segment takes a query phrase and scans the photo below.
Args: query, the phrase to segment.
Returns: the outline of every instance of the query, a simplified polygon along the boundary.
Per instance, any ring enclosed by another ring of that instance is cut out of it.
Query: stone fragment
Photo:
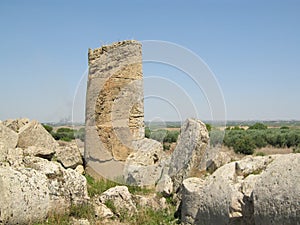
[[[48,159],[50,160],[53,156],[55,154],[55,150],[50,148],[38,146],[30,146],[24,149],[24,155],[33,156],[35,156],[43,158]]]
[[[177,145],[171,157],[168,174],[172,179],[174,186],[174,191],[177,191],[184,179],[194,176],[198,176],[202,171],[206,169],[206,154],[207,148],[209,141],[209,136],[208,132],[204,123],[199,120],[191,119],[187,119],[184,123],[181,128],[181,132],[178,140]]]
[[[256,225],[264,225],[287,224],[300,224],[300,166],[300,154],[290,154],[286,155],[281,155],[274,160],[260,175],[256,182],[253,192],[254,210],[254,220]]]
[[[3,148],[4,149],[15,148],[17,146],[18,140],[18,134],[11,129],[2,124],[0,124],[0,143]]]
[[[124,176],[125,180],[128,184],[134,185],[145,186],[150,186],[154,187],[157,182],[160,178],[162,173],[163,167],[162,161],[165,157],[163,150],[163,147],[161,143],[154,140],[148,139],[142,139],[133,143],[135,149],[140,149],[130,154],[126,161],[124,172]]]
[[[48,132],[39,122],[35,121],[32,121],[22,127],[19,131],[19,135],[18,146],[19,147],[24,149],[30,147],[30,146],[41,147],[49,149],[49,151],[55,151],[58,146],[58,144],[54,139]]]
[[[70,168],[75,169],[78,165],[82,165],[83,163],[80,152],[76,144],[72,143],[67,145],[58,147],[55,154],[56,158],[56,160],[62,164],[65,168]]]
[[[37,221],[45,219],[49,211],[50,205],[50,193],[48,187],[48,181],[47,177],[43,174],[33,169],[27,168],[21,168],[17,170],[10,168],[0,168],[0,218],[1,224],[29,224],[33,221]]]
[[[119,214],[125,212],[129,214],[132,214],[136,212],[136,207],[133,201],[131,193],[129,192],[127,187],[125,186],[118,186],[111,188],[101,194],[99,198],[100,203],[102,203],[106,205],[110,205],[114,208],[115,212],[113,212]]]
[[[20,129],[21,128],[25,125],[29,123],[29,119],[27,118],[20,118],[22,119],[18,119],[12,120],[14,119],[9,119],[3,122],[3,124],[14,131],[18,133]]]
[[[171,196],[171,195],[173,191],[173,184],[172,180],[169,176],[165,174],[159,181],[156,186],[156,191],[166,197]]]

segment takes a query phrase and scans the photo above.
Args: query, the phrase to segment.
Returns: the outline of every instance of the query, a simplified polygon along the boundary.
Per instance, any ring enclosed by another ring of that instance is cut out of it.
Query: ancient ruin
[[[93,171],[104,177],[111,178],[122,175],[124,161],[133,150],[132,142],[144,139],[144,119],[143,96],[142,52],[140,43],[135,41],[126,41],[118,42],[108,46],[104,46],[93,50],[89,49],[88,57],[89,69],[86,108],[86,130],[85,153],[85,158],[87,162],[87,167],[89,172]]]

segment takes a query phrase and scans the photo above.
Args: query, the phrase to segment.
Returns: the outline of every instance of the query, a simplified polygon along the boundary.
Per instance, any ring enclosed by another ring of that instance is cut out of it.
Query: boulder
[[[0,142],[0,167],[9,167],[7,166],[16,167],[22,166],[23,162],[23,150],[20,148],[5,148]]]
[[[172,179],[174,186],[174,191],[177,192],[183,180],[189,177],[195,176],[199,176],[200,172],[206,169],[206,153],[209,141],[209,136],[208,132],[204,123],[199,120],[191,119],[187,119],[184,123],[181,128],[181,132],[175,149],[172,155],[170,163],[169,168],[168,174]]]
[[[231,158],[230,155],[225,152],[218,152],[212,159],[207,162],[207,165],[206,170],[211,173],[213,173],[215,170],[228,163],[231,162]]]
[[[31,156],[35,156],[43,158],[50,160],[53,156],[55,154],[55,150],[54,149],[38,146],[30,146],[24,149],[24,155]]]
[[[114,214],[105,204],[98,202],[97,202],[93,204],[95,211],[95,217],[103,219],[111,218],[115,215]]]
[[[19,132],[20,128],[21,128],[25,125],[29,123],[29,119],[25,118],[20,118],[22,119],[9,119],[3,122],[4,125],[16,132]]]
[[[17,146],[18,140],[18,134],[16,132],[2,124],[0,124],[0,145],[1,145],[3,149],[14,148]]]
[[[240,161],[227,164],[219,168],[210,176],[204,180],[197,178],[191,178],[184,181],[182,189],[181,218],[183,224],[239,224],[250,225],[254,224],[253,211],[254,209],[252,196],[252,192],[258,177],[259,177],[261,172],[267,168],[277,156],[259,157],[254,157],[250,156]]]
[[[152,186],[154,187],[157,182],[160,178],[162,174],[163,166],[163,162],[165,155],[163,151],[163,147],[161,143],[154,140],[148,139],[142,139],[134,142],[134,149],[138,149],[129,155],[125,163],[124,176],[126,183],[131,185],[148,186]]]
[[[57,161],[61,163],[65,168],[70,168],[75,169],[78,165],[82,165],[83,163],[81,155],[79,150],[76,144],[73,143],[65,146],[59,146],[61,147],[57,148],[55,156],[56,156]]]
[[[150,194],[146,196],[140,195],[134,195],[133,197],[135,202],[137,206],[145,208],[145,207],[150,208],[156,211],[159,210],[166,209],[167,207],[166,199],[163,197],[159,197],[158,195],[154,194]]]
[[[49,211],[50,205],[50,193],[48,187],[48,181],[47,177],[43,174],[33,169],[29,168],[21,168],[17,170],[10,168],[0,168],[0,223],[7,224],[29,224],[34,221],[38,221],[46,218]]]
[[[300,158],[300,154],[291,154],[287,155],[282,155],[278,157],[269,165],[265,171],[263,171],[257,180],[253,191],[254,211],[254,219],[256,225],[264,225],[287,224],[300,224]]]
[[[173,183],[171,177],[166,174],[164,175],[163,175],[161,179],[159,181],[156,186],[156,191],[166,197],[171,196],[171,195],[173,191]]]
[[[75,169],[75,171],[79,173],[80,174],[84,174],[85,172],[83,165],[78,165]]]
[[[126,186],[117,186],[112,188],[111,188],[101,194],[99,198],[100,203],[104,204],[111,207],[112,211],[116,214],[120,214],[125,212],[129,214],[132,214],[136,212],[136,207],[133,201],[132,195],[131,194]]]
[[[54,139],[42,125],[36,121],[32,121],[22,127],[19,131],[19,134],[18,147],[25,149],[31,146],[40,147],[46,148],[52,151],[55,151],[58,146],[58,144]]]
[[[197,223],[199,219],[197,216],[198,210],[200,207],[201,200],[202,196],[202,192],[201,191],[204,185],[204,180],[199,178],[193,177],[192,178],[188,178],[183,181],[182,188],[182,195],[183,199],[182,200],[180,210],[181,208],[181,214],[182,222],[185,224],[197,224]]]
[[[34,169],[48,178],[47,186],[49,190],[50,200],[50,204],[49,208],[53,211],[58,212],[63,212],[73,204],[81,204],[89,199],[87,191],[87,185],[85,177],[81,175],[75,171],[71,169],[64,169],[60,163],[56,162],[48,161],[48,160],[36,157],[24,157],[24,163],[25,167]]]

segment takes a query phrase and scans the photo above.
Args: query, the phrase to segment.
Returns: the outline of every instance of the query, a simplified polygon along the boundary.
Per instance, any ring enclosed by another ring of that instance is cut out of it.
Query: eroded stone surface
[[[14,148],[17,146],[18,140],[18,134],[16,132],[2,124],[0,124],[0,144],[2,145],[3,149]]]
[[[101,175],[101,171],[104,172],[103,177],[108,176],[102,168],[104,163],[115,164],[114,169],[121,168],[117,161],[124,162],[134,150],[131,142],[144,138],[144,120],[143,97],[142,66],[142,61],[141,44],[136,41],[123,41],[89,51],[89,72],[87,96],[86,111],[86,128],[85,157],[87,161],[87,167],[91,167]],[[122,175],[123,171],[116,171],[116,176]]]
[[[191,178],[184,180],[183,185],[181,216],[183,224],[241,224],[245,225],[262,224],[296,224],[299,220],[299,205],[300,191],[298,183],[300,179],[299,174],[299,166],[300,154],[291,154],[289,155],[276,155],[260,157],[255,157],[249,156],[239,161],[230,163],[223,166],[218,169],[210,176],[204,180],[197,178]]]
[[[168,174],[172,179],[174,186],[174,191],[177,191],[181,184],[184,179],[194,176],[198,176],[200,172],[206,169],[206,154],[207,148],[209,141],[209,137],[208,132],[204,123],[199,120],[191,119],[187,119],[182,126],[179,138],[177,142],[177,145],[171,157]]]
[[[31,146],[40,147],[46,148],[53,151],[58,147],[58,143],[55,140],[41,124],[37,121],[33,120],[22,127],[20,128],[19,133],[18,147],[25,149],[26,148]]]
[[[254,210],[254,219],[256,225],[264,225],[287,224],[300,224],[300,166],[300,154],[291,154],[287,155],[282,155],[276,158],[259,177],[256,182],[253,192]]]
[[[115,213],[127,212],[128,214],[132,214],[136,212],[136,207],[133,201],[132,195],[131,194],[126,186],[117,186],[112,188],[111,188],[101,194],[99,198],[100,203],[105,204],[108,200],[112,204],[116,211]]]

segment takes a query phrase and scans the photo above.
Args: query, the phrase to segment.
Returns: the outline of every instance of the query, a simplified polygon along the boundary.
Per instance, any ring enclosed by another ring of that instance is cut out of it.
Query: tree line
[[[251,126],[246,130],[238,127],[228,128],[225,131],[225,133],[219,130],[213,130],[210,132],[211,144],[214,146],[219,144],[223,144],[228,147],[232,147],[236,153],[253,154],[255,150],[263,147],[270,146],[279,148],[292,147],[295,151],[299,151],[300,147],[300,129],[289,129],[289,127],[273,128],[268,128],[265,124],[257,123]]]

